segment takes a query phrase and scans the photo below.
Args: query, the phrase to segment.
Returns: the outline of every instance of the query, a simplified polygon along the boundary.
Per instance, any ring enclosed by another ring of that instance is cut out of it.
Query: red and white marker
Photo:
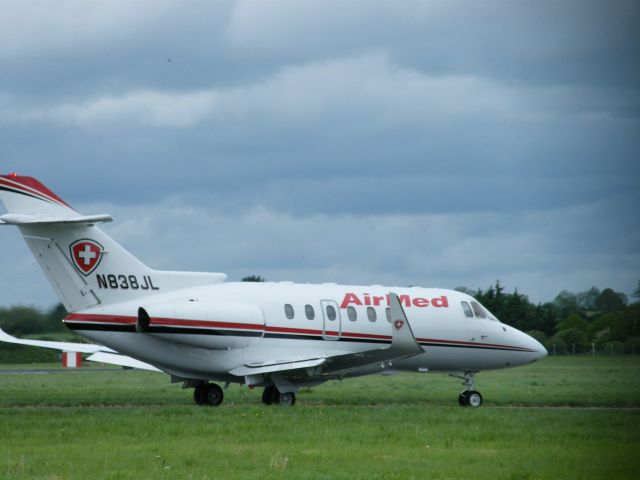
[[[62,356],[62,364],[63,368],[80,368],[82,364],[82,357],[80,352],[63,351]]]

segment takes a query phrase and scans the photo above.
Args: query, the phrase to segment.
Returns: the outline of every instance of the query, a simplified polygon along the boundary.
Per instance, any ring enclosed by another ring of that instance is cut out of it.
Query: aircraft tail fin
[[[34,178],[11,174],[0,176],[0,199],[10,213],[0,216],[0,224],[17,226],[67,311],[71,312],[89,308],[96,305],[116,303],[146,296],[168,290],[224,281],[227,276],[218,273],[212,274],[184,272],[163,272],[150,269],[99,228],[95,224],[111,221],[111,217],[105,214],[84,216]]]

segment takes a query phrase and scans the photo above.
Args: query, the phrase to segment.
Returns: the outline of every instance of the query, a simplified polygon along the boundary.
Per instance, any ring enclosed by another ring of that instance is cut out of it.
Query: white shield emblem
[[[98,242],[90,239],[82,239],[74,242],[70,245],[70,249],[71,257],[75,266],[82,274],[86,276],[93,272],[98,266],[101,260],[104,249]]]

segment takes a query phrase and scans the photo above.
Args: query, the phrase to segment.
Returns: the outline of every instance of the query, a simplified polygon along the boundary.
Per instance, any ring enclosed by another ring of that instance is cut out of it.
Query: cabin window
[[[391,318],[390,309],[391,311],[390,307],[386,307],[385,309],[385,313],[387,321],[390,323],[391,323]]]
[[[285,314],[287,319],[293,319],[294,317],[294,309],[292,305],[290,304],[285,304],[284,308]]]
[[[473,317],[473,313],[471,308],[468,302],[466,301],[461,301],[461,304],[464,311],[465,316],[469,317]]]
[[[375,309],[372,307],[367,307],[367,316],[369,321],[372,322],[376,322],[377,318],[377,315]]]
[[[337,318],[337,316],[335,308],[331,305],[327,305],[326,307],[326,311],[328,320],[333,321]]]
[[[305,304],[305,313],[306,317],[308,320],[312,320],[315,318],[315,314],[314,309],[312,306],[307,304],[306,306]]]
[[[472,300],[471,304],[474,313],[476,317],[481,318],[486,318],[486,314],[485,313],[481,306],[476,302]]]
[[[355,322],[357,319],[357,314],[356,310],[353,306],[349,306],[347,309],[347,314],[350,321]]]

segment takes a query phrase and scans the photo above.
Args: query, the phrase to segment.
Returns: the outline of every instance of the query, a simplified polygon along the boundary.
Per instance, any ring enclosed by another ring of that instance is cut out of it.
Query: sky
[[[223,271],[234,281],[253,274],[277,281],[485,288],[499,279],[508,291],[525,292],[533,302],[549,302],[562,290],[578,292],[594,286],[632,293],[640,280],[640,1],[628,1],[317,1],[34,1],[0,2],[0,172],[34,176],[84,214],[111,213],[116,221],[103,228],[150,267],[168,270]],[[55,294],[14,227],[0,227],[0,306],[26,304],[47,308],[56,302]]]

